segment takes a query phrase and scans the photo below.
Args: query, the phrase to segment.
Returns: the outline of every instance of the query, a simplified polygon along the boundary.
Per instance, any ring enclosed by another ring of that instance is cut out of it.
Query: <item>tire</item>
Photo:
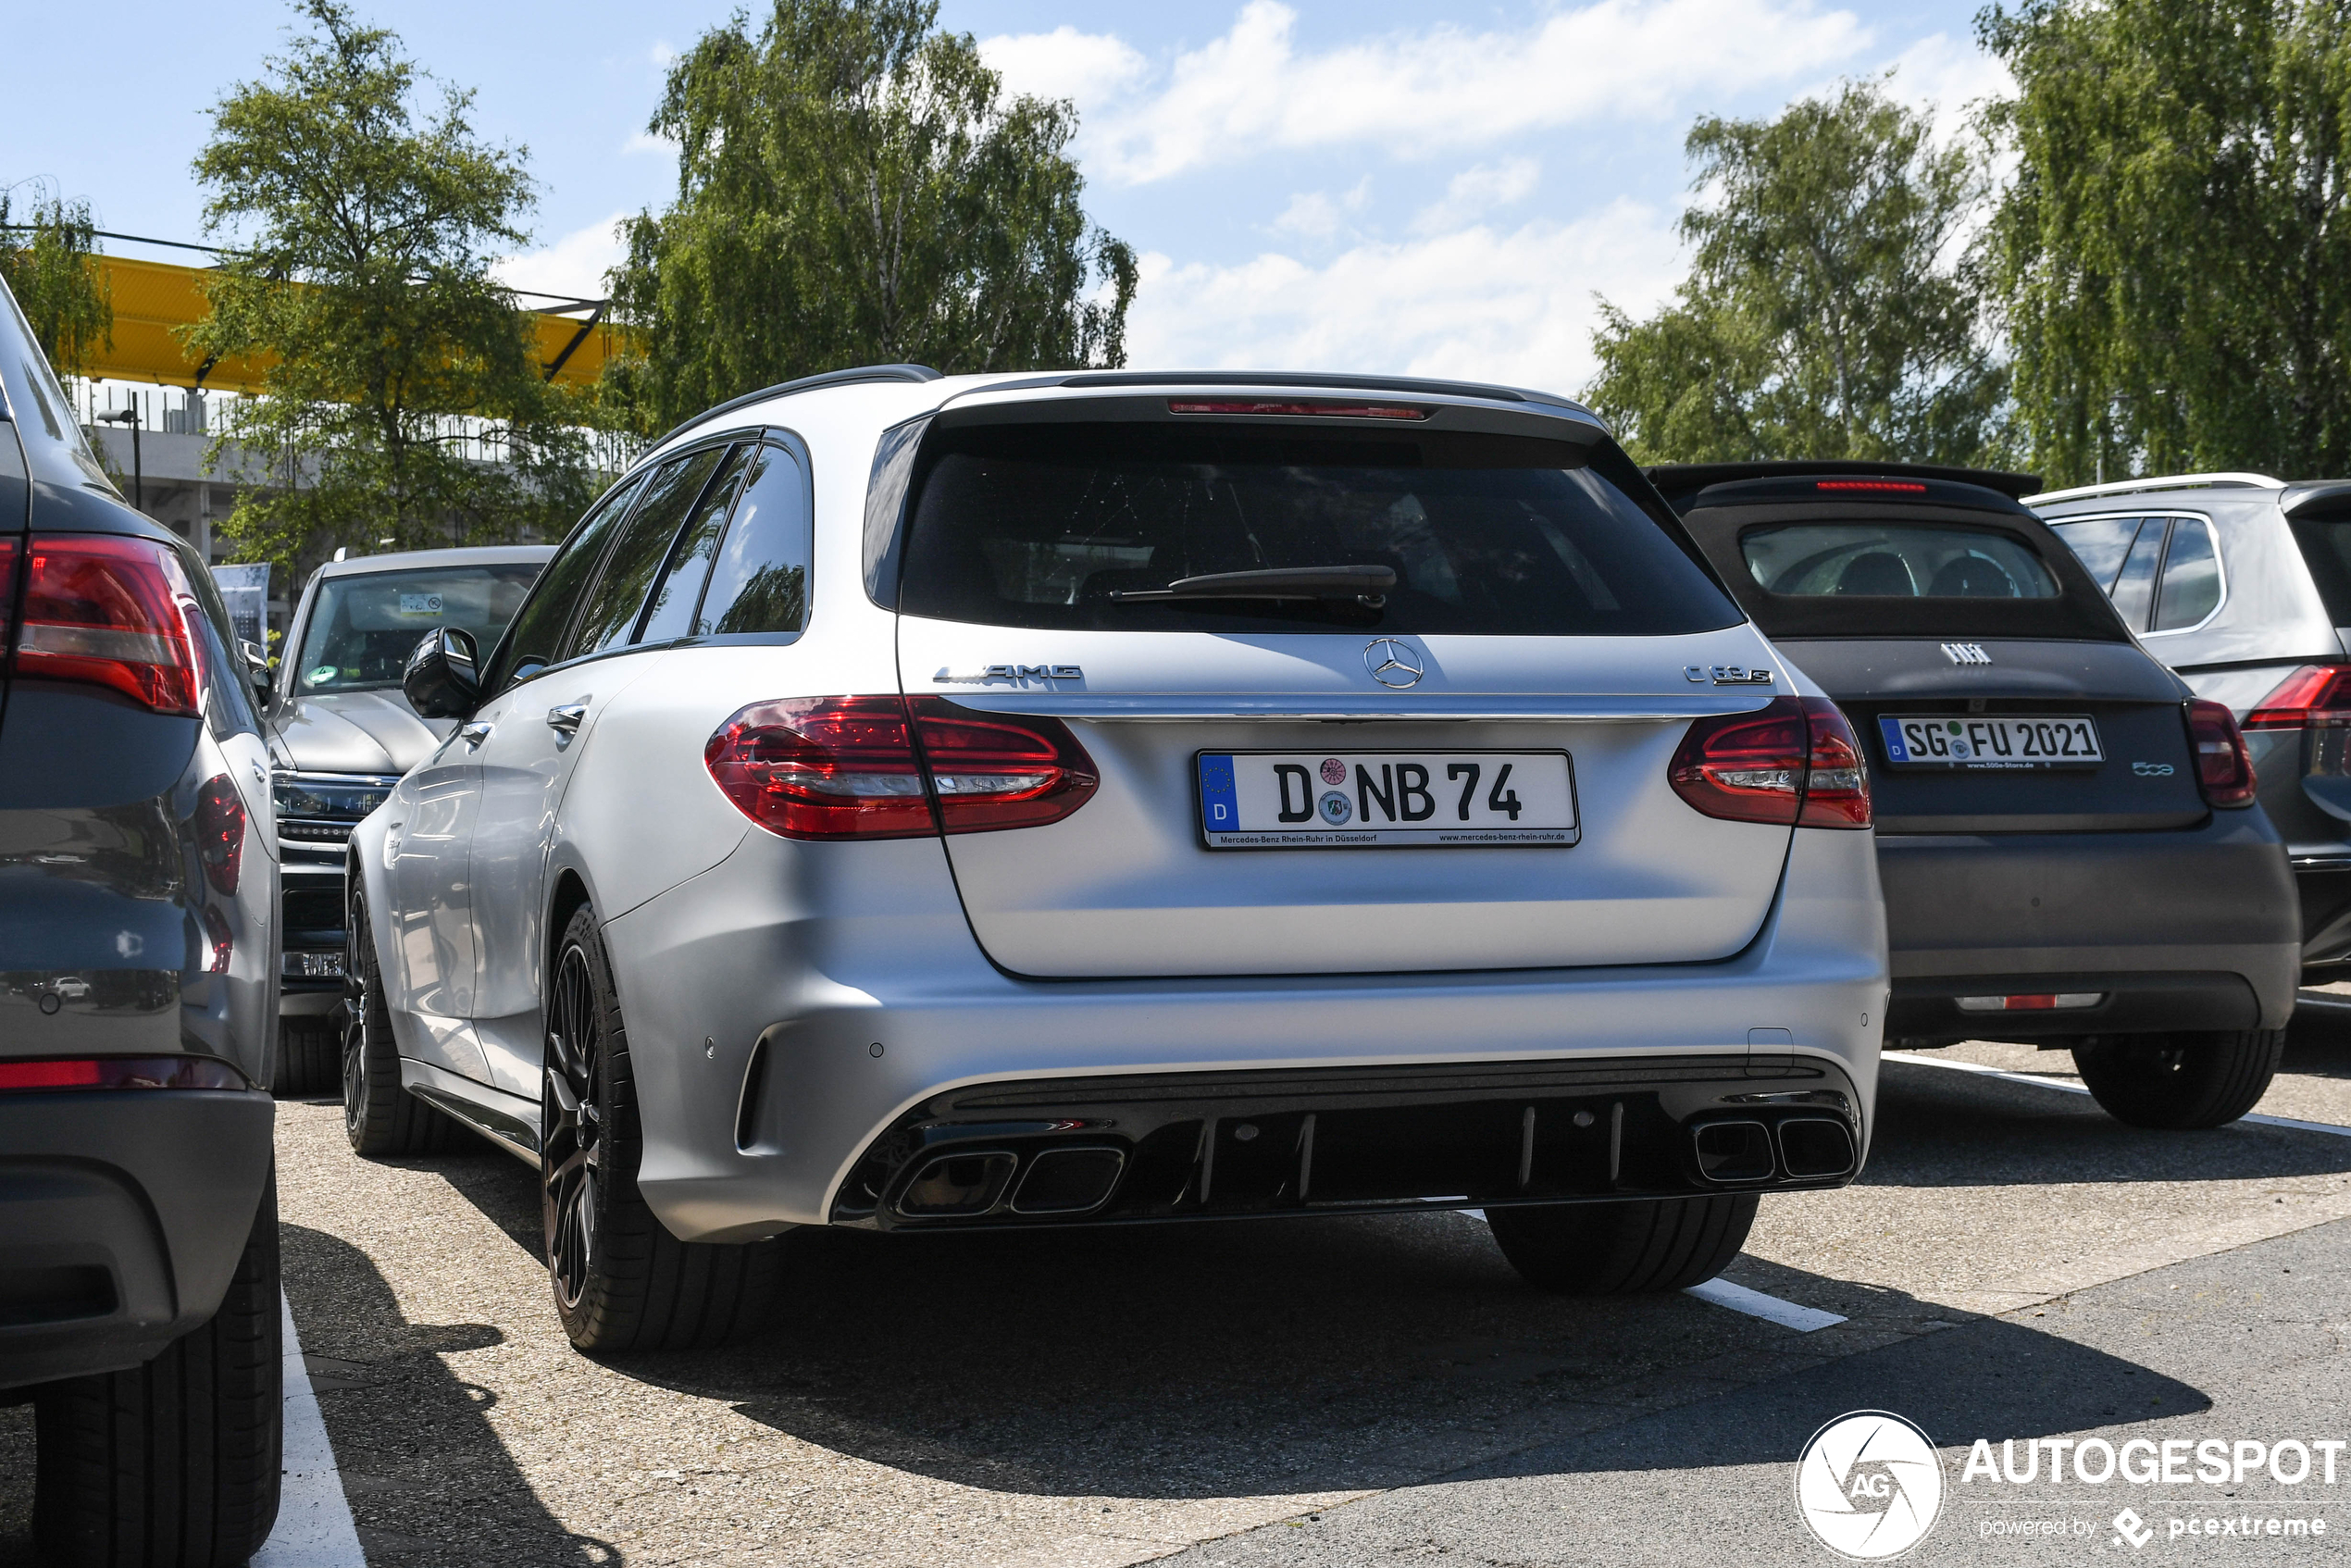
[[[774,1239],[739,1245],[680,1242],[662,1226],[636,1188],[642,1146],[628,1038],[599,927],[591,909],[574,914],[557,946],[546,1011],[548,1035],[542,1074],[541,1214],[552,1291],[565,1330],[576,1349],[595,1353],[707,1347],[743,1338],[765,1326],[782,1283],[782,1251]]]
[[[204,1568],[244,1562],[270,1535],[280,1506],[282,1433],[282,1375],[279,1240],[274,1175],[265,1189],[237,1270],[217,1314],[140,1368],[46,1385],[34,1396],[37,1453],[33,1525],[38,1562],[55,1568]]]
[[[2169,1129],[2209,1129],[2235,1120],[2251,1111],[2267,1091],[2282,1057],[2286,1033],[2281,1029],[2104,1037],[2077,1045],[2072,1052],[2084,1082],[2099,1104],[2117,1119],[2133,1126]]]
[[[340,1076],[342,1032],[340,1014],[280,1018],[277,1066],[270,1088],[274,1097],[308,1097],[334,1092]]]
[[[1757,1194],[1733,1193],[1686,1199],[1498,1207],[1486,1211],[1490,1228],[1505,1257],[1529,1283],[1564,1295],[1617,1296],[1679,1290],[1714,1277],[1740,1253],[1758,1209]]]
[[[354,899],[351,932],[352,950],[345,967],[358,989],[342,1015],[341,1072],[346,1137],[355,1153],[367,1158],[442,1152],[454,1147],[463,1129],[446,1116],[407,1093],[402,1086],[399,1059],[365,904]]]

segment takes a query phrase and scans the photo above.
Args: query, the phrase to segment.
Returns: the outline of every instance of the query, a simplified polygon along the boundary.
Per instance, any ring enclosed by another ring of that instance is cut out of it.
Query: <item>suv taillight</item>
[[[168,548],[133,538],[94,535],[34,539],[28,551],[30,572],[13,667],[19,678],[103,685],[160,714],[195,716],[199,671],[180,601],[190,594]]]
[[[2307,665],[2296,669],[2250,710],[2242,727],[2246,731],[2351,726],[2351,665]]]
[[[2208,805],[2224,808],[2245,807],[2254,802],[2257,786],[2255,769],[2233,713],[2227,704],[2198,699],[2184,703],[2184,713],[2200,789]]]
[[[0,1062],[0,1092],[51,1089],[245,1089],[249,1085],[242,1073],[226,1062],[193,1054],[157,1057],[101,1057]]]
[[[1040,825],[1065,817],[1089,800],[1099,781],[1089,758],[1059,719],[982,714],[934,697],[861,696],[771,701],[740,709],[715,732],[705,748],[705,764],[724,794],[753,821],[784,837],[820,840],[877,839],[980,831]]]
[[[1678,795],[1701,814],[1723,819],[1847,829],[1867,829],[1873,823],[1868,777],[1854,731],[1837,707],[1826,698],[1785,696],[1755,712],[1701,719],[1693,723],[1669,766],[1669,779]]]

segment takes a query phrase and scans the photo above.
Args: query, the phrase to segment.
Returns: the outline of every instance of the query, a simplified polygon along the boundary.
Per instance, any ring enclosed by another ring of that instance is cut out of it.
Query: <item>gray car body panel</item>
[[[1083,399],[1132,403],[1148,380],[971,378],[863,380],[730,407],[722,422],[687,427],[641,460],[652,464],[727,429],[788,437],[808,458],[815,537],[806,629],[797,636],[630,648],[547,666],[484,703],[483,768],[528,771],[542,780],[541,815],[494,810],[489,783],[466,783],[467,740],[445,740],[353,834],[349,858],[367,899],[406,1084],[529,1158],[538,1136],[538,1087],[516,1075],[541,1049],[538,1002],[554,933],[574,895],[596,909],[628,1024],[644,1139],[639,1185],[665,1226],[683,1239],[739,1239],[821,1222],[861,1151],[908,1108],[945,1088],[1038,1074],[1102,1076],[1232,1069],[1745,1053],[1759,1028],[1785,1053],[1834,1063],[1866,1143],[1887,979],[1875,858],[1868,833],[1773,829],[1762,889],[1736,935],[1698,961],[1538,968],[1435,966],[1450,972],[1024,978],[999,965],[978,940],[944,839],[827,842],[786,840],[753,826],[719,792],[703,762],[703,743],[740,706],[784,696],[944,691],[902,665],[899,617],[866,593],[867,502],[885,433],[948,407],[1065,416]],[[456,900],[441,912],[398,890],[420,859],[457,866],[466,790],[498,840],[471,839],[462,859],[515,867],[529,914],[476,932]],[[1604,718],[1686,724],[1693,714],[1743,712],[1810,684],[1789,671],[1766,691],[1693,684],[1677,639],[1663,639]],[[1120,697],[1188,714],[1073,715],[1076,727],[1134,717],[1183,729],[1248,699],[1302,712],[1296,680],[1287,695],[1211,687]],[[1381,691],[1365,675],[1316,694],[1302,711],[1342,722],[1347,747],[1379,745]],[[1497,409],[1469,388],[1420,400],[1606,439],[1583,410],[1550,403]],[[1489,690],[1475,705],[1575,728],[1572,688],[1522,683],[1507,703]],[[1704,634],[1714,662],[1780,666],[1750,625]],[[747,1078],[764,1040],[772,1067],[747,1114]],[[975,705],[1019,705],[1020,692],[965,690]],[[577,731],[559,740],[549,716],[577,707]],[[1051,830],[991,835],[1044,848]],[[996,628],[999,642],[1033,644],[1039,634]],[[1448,732],[1475,730],[1466,709]]]

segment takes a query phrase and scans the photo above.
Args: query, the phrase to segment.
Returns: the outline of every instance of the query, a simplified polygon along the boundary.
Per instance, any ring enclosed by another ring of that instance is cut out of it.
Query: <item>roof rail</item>
[[[1058,379],[1060,386],[1081,389],[1134,386],[1178,386],[1287,387],[1378,392],[1440,396],[1462,396],[1513,403],[1533,403],[1583,409],[1583,404],[1560,395],[1488,384],[1372,374],[1352,375],[1320,372],[1286,373],[1256,371],[1114,371],[1074,374]]]
[[[940,371],[926,366],[912,364],[892,364],[834,370],[777,384],[733,398],[687,419],[662,435],[646,449],[659,446],[679,434],[740,408],[784,395],[832,386],[871,381],[927,382],[943,379]]]
[[[2218,472],[2117,481],[2038,493],[2021,498],[2027,504],[2053,503],[2088,497],[2186,488],[2245,488],[2284,490],[2286,482],[2269,476],[2247,472]]]

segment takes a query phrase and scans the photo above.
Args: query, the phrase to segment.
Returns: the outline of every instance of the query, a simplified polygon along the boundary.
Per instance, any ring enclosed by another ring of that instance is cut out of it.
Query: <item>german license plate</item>
[[[1573,846],[1580,837],[1572,762],[1567,753],[1203,753],[1196,756],[1200,830],[1211,849],[1402,847]]]
[[[2071,716],[1885,716],[1878,722],[1889,763],[1897,766],[1987,768],[2030,768],[2093,765],[2105,760],[2096,725],[2090,717]]]

